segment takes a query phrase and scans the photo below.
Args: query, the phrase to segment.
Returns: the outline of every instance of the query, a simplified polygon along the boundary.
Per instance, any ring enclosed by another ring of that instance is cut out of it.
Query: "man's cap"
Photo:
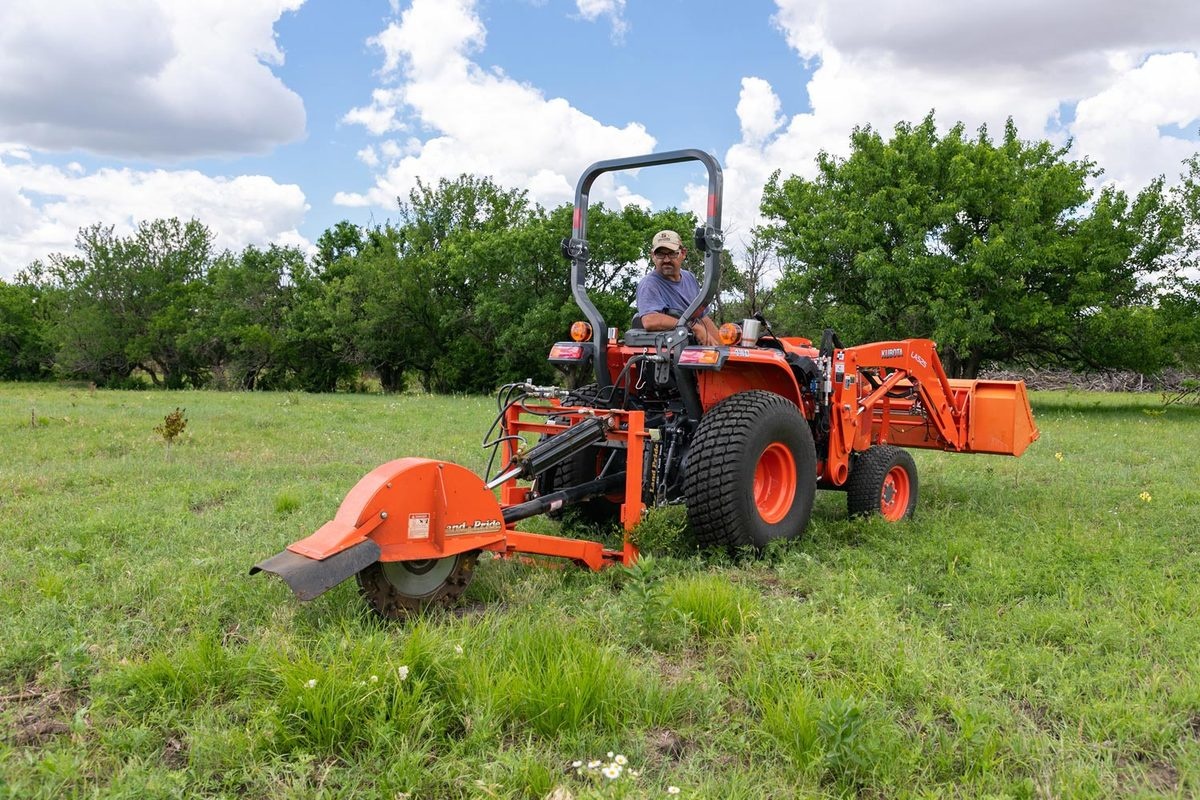
[[[675,231],[669,230],[664,230],[656,233],[652,240],[651,253],[661,248],[665,248],[676,252],[682,249],[683,245],[680,237]]]

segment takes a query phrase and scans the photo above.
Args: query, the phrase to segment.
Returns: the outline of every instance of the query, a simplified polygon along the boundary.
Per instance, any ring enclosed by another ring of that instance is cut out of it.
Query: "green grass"
[[[653,558],[637,568],[599,574],[483,559],[462,611],[403,624],[382,623],[366,614],[352,581],[309,604],[297,603],[280,580],[247,576],[247,568],[330,519],[348,488],[375,465],[406,454],[446,458],[481,472],[487,456],[478,443],[495,409],[492,399],[400,396],[118,392],[0,383],[0,797],[544,798],[561,787],[575,797],[665,797],[668,785],[697,798],[888,797],[1190,797],[1200,787],[1200,409],[1160,407],[1155,397],[1054,393],[1033,395],[1042,438],[1020,459],[917,452],[922,494],[915,521],[897,525],[846,521],[844,495],[820,492],[807,538],[773,547],[759,560],[696,555],[688,547],[680,508],[655,512],[639,534]],[[175,407],[187,408],[188,425],[169,450],[154,430]],[[629,762],[612,781],[587,763],[611,764],[617,753]]]

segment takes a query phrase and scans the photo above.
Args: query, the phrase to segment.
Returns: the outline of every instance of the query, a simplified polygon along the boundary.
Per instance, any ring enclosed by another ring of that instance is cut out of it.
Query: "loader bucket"
[[[975,380],[971,391],[967,419],[967,452],[1000,454],[1018,456],[1040,435],[1034,421],[1023,381],[999,381]]]

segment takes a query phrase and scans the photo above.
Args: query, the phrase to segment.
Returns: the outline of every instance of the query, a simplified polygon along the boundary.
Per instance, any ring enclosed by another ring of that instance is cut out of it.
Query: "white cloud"
[[[768,82],[758,77],[746,77],[741,80],[741,90],[736,110],[740,122],[743,139],[750,142],[760,142],[779,128],[783,121],[780,116],[781,102]]]
[[[592,23],[602,16],[608,17],[612,28],[612,36],[615,41],[622,41],[628,30],[628,23],[624,16],[625,0],[576,0],[576,7],[581,17]]]
[[[297,9],[304,0],[123,0],[119,8],[86,0],[17,0],[0,5],[0,140],[17,141],[41,150],[83,149],[106,155],[179,158],[218,154],[260,153],[304,135],[305,115],[302,100],[271,72],[270,65],[283,63],[283,55],[275,43],[273,26],[283,13]]]
[[[1105,168],[1105,178],[1130,191],[1137,191],[1156,175],[1165,174],[1169,180],[1178,176],[1182,161],[1200,149],[1200,144],[1160,128],[1173,127],[1194,135],[1200,123],[1200,56],[1196,52],[1151,56],[1144,64],[1121,75],[1106,89],[1080,102],[1072,126],[1077,150],[1092,157]]]
[[[375,146],[370,145],[356,152],[358,159],[364,164],[369,167],[376,167],[379,163],[379,157]]]
[[[307,208],[303,192],[297,185],[281,184],[266,176],[211,177],[192,170],[137,170],[104,168],[88,173],[74,164],[65,169],[12,157],[12,153],[0,147],[0,277],[10,277],[36,259],[43,259],[52,252],[72,252],[78,229],[98,222],[115,225],[119,233],[130,233],[139,221],[168,217],[197,218],[215,233],[217,247],[238,250],[249,244],[264,245],[272,242],[306,247],[308,243],[298,230]]]
[[[745,230],[757,222],[761,186],[773,170],[812,177],[819,151],[846,154],[851,128],[868,123],[886,135],[899,120],[918,121],[932,110],[944,129],[961,120],[971,130],[985,123],[998,136],[1010,115],[1024,138],[1063,142],[1075,135],[1075,154],[1092,156],[1116,179],[1136,189],[1161,172],[1177,176],[1179,160],[1197,149],[1196,143],[1162,132],[1159,126],[1195,125],[1200,109],[1197,91],[1197,52],[1200,48],[1200,4],[1152,0],[1132,6],[1122,2],[1014,0],[1005,4],[952,3],[924,0],[899,5],[883,0],[777,0],[776,24],[803,62],[814,68],[806,86],[811,110],[792,115],[782,127],[775,126],[774,91],[758,78],[744,78],[737,110],[743,140],[725,152],[726,221]]]
[[[502,186],[528,189],[533,199],[549,206],[572,200],[575,180],[587,165],[596,160],[653,151],[655,140],[638,122],[619,127],[606,125],[571,106],[564,98],[547,98],[535,87],[516,81],[499,70],[484,70],[469,57],[483,47],[487,36],[472,0],[415,0],[410,7],[371,42],[383,51],[382,77],[390,84],[373,93],[371,105],[350,110],[343,121],[363,125],[375,135],[404,128],[428,132],[424,139],[413,137],[394,153],[381,146],[379,152],[386,161],[372,188],[361,192],[339,192],[334,199],[340,205],[394,208],[396,197],[405,197],[418,178],[430,183],[465,173],[491,176]],[[620,202],[615,188],[605,196],[602,183],[595,198]]]

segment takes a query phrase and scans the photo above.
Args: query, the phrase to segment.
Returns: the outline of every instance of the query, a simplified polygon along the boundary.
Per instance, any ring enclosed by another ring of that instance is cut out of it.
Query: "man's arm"
[[[697,339],[700,344],[716,345],[720,343],[718,328],[710,316],[705,315],[698,321],[699,323],[695,328],[697,331]],[[703,333],[698,332],[701,327],[703,329]]]
[[[647,312],[641,315],[641,326],[644,330],[655,331],[671,330],[678,326],[678,318],[659,312]]]
[[[709,316],[705,315],[688,326],[700,344],[719,344],[718,330],[714,322]],[[678,318],[659,312],[648,312],[642,315],[641,322],[643,329],[652,331],[671,330],[679,326]]]

